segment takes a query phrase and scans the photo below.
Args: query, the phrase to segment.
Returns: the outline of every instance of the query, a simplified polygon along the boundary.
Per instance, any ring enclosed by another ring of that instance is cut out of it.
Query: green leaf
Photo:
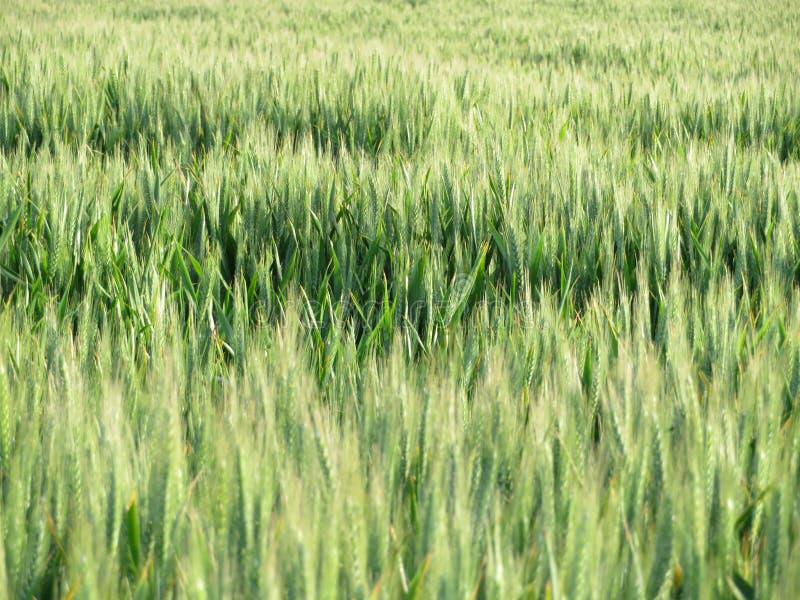
[[[130,561],[129,565],[132,577],[138,576],[141,568],[140,528],[136,496],[133,492],[126,508],[125,519],[125,529],[127,544],[128,556]]]
[[[12,236],[16,225],[25,207],[25,203],[21,202],[6,222],[2,234],[0,234],[0,252],[2,252],[5,248]]]
[[[479,254],[473,267],[469,275],[459,288],[451,291],[448,304],[448,308],[444,318],[444,326],[449,327],[454,323],[459,321],[467,306],[470,298],[474,291],[480,289],[485,267],[485,260],[489,246],[488,242],[484,242],[481,247]]]
[[[737,600],[755,600],[756,598],[755,587],[742,577],[738,572],[734,572],[732,577],[727,578],[728,585]]]

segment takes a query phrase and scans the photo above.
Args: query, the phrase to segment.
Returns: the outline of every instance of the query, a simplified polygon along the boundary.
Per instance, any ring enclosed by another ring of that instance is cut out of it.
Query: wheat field
[[[800,6],[792,1],[668,0],[545,1],[363,0],[358,1],[3,0],[0,20],[0,598],[794,598],[800,594]]]

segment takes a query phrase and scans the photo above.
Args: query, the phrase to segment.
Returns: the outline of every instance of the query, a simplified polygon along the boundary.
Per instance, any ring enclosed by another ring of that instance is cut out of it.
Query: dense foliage
[[[515,598],[793,597],[800,593],[800,86],[800,4],[787,2],[608,0],[604,2],[306,1],[4,1],[0,21],[0,596],[30,598],[186,597]]]

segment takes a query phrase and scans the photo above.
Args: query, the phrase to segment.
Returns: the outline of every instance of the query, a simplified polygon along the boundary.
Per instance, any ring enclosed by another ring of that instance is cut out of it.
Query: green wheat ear
[[[8,475],[13,444],[12,435],[12,409],[10,402],[6,372],[4,366],[0,365],[0,480],[5,490],[5,480]]]
[[[647,582],[646,595],[648,599],[653,599],[659,596],[660,592],[670,579],[672,559],[674,532],[673,534],[673,519],[672,502],[670,498],[666,497],[659,509],[659,518],[654,545],[654,553]]]

